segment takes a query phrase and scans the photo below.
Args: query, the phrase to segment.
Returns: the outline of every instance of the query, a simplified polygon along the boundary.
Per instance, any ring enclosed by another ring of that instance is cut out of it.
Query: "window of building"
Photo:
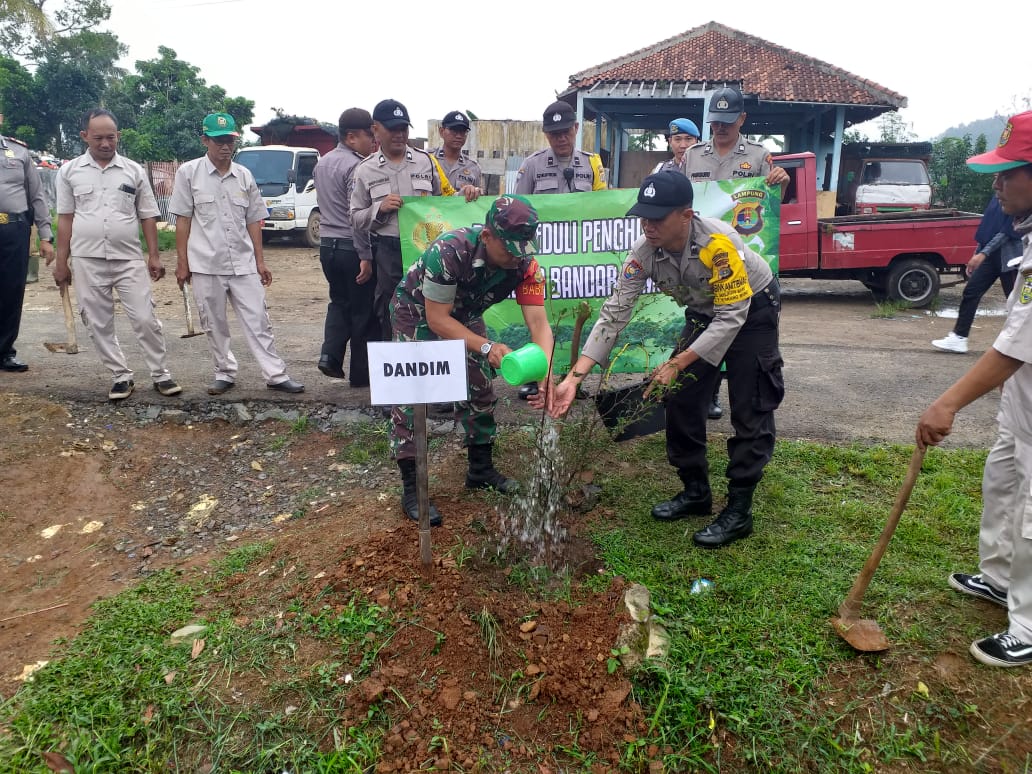
[[[496,159],[501,158],[501,151],[499,150],[493,150],[492,153],[492,158]]]
[[[486,157],[485,156],[485,152],[482,150],[477,150],[476,155],[478,159]]]

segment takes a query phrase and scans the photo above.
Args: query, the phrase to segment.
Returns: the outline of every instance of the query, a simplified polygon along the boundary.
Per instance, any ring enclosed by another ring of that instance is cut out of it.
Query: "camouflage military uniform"
[[[487,338],[486,326],[481,315],[487,308],[508,298],[515,290],[517,303],[542,305],[544,300],[544,274],[534,257],[524,258],[516,269],[506,270],[495,268],[487,261],[486,251],[479,238],[483,225],[452,230],[439,237],[409,270],[389,304],[394,341],[434,340],[438,338],[428,325],[425,309],[426,292],[433,301],[453,303],[452,316],[472,331]],[[468,400],[457,404],[456,414],[463,426],[465,447],[492,443],[496,433],[494,411],[497,401],[492,382],[496,374],[486,357],[479,353],[467,352],[466,361],[469,389]],[[414,458],[412,406],[395,406],[392,412],[392,452],[397,459]]]

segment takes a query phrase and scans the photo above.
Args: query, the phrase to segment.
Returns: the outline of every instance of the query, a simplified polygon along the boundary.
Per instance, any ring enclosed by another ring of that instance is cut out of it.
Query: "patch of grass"
[[[301,435],[307,432],[310,429],[309,416],[302,414],[291,423],[290,432],[296,435]]]
[[[655,610],[672,637],[668,665],[638,678],[638,699],[656,712],[654,742],[680,751],[664,760],[669,770],[690,770],[718,754],[709,725],[732,732],[740,764],[781,771],[811,770],[870,771],[887,764],[958,765],[965,755],[958,728],[967,712],[961,697],[939,693],[934,713],[919,696],[879,704],[882,716],[870,713],[870,695],[877,696],[888,677],[873,670],[860,671],[848,694],[865,697],[854,706],[819,702],[830,671],[857,658],[828,624],[877,540],[907,466],[910,450],[902,447],[831,447],[808,443],[780,442],[755,499],[756,534],[714,553],[694,549],[690,536],[700,523],[659,524],[647,517],[652,504],[679,490],[675,475],[654,468],[665,463],[661,436],[618,446],[616,454],[633,465],[607,464],[601,473],[605,504],[623,517],[595,535],[610,571],[651,589]],[[976,567],[976,536],[983,451],[934,451],[930,453],[895,538],[864,599],[864,617],[876,618],[897,647],[918,654],[943,647],[944,630],[965,638],[977,636],[978,621],[957,622],[955,601],[942,580],[950,567]],[[715,583],[708,594],[689,594],[692,580],[704,577]],[[721,471],[726,457],[719,445],[712,446],[712,469]],[[715,510],[719,510],[724,481],[714,478]]]
[[[497,620],[486,606],[471,616],[473,620],[477,625],[491,661],[496,662],[501,655],[500,626]]]
[[[875,310],[871,315],[872,318],[892,319],[901,313],[912,309],[908,302],[889,299],[876,302],[875,306]]]
[[[241,546],[215,562],[213,569],[216,578],[224,578],[243,571],[260,558],[267,556],[272,550],[273,544],[270,540]]]

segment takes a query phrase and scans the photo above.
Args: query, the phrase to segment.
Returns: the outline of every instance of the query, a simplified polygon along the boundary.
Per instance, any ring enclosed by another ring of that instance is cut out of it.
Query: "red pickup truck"
[[[780,209],[779,275],[785,277],[858,280],[872,290],[876,298],[888,298],[917,307],[926,306],[938,294],[941,274],[961,274],[975,247],[974,233],[980,221],[980,215],[953,210],[921,210],[906,212],[819,218],[817,212],[816,165],[814,154],[808,152],[777,156],[774,163],[786,170],[791,178]]]

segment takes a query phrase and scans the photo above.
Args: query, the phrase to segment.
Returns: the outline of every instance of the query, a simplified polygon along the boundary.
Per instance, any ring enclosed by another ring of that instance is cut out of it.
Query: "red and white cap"
[[[967,160],[967,165],[976,172],[995,173],[1032,163],[1032,111],[1026,111],[1010,118],[1006,124],[996,149],[972,157]]]

